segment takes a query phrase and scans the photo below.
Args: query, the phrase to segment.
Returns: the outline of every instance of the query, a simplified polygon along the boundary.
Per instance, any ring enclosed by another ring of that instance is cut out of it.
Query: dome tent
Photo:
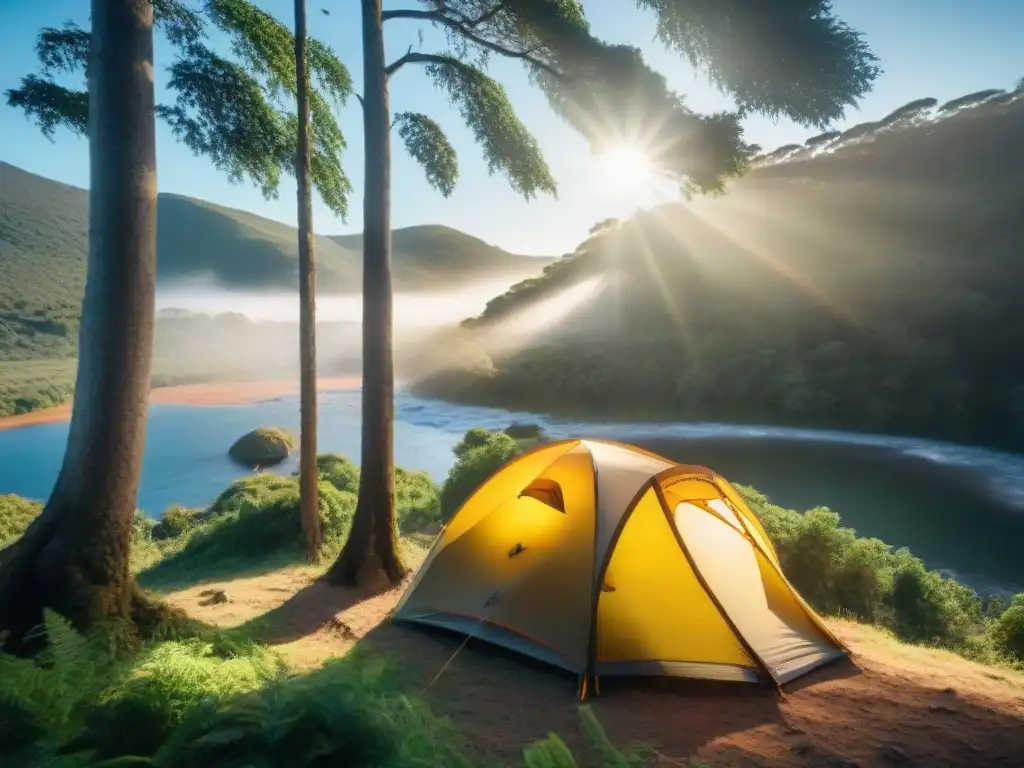
[[[600,676],[649,674],[765,683],[779,686],[846,654],[844,649],[784,577],[775,551],[759,521],[730,483],[705,467],[679,464],[634,447],[606,441],[572,439],[540,446],[512,460],[479,487],[446,524],[394,613],[392,619],[453,629],[579,674],[581,699]]]

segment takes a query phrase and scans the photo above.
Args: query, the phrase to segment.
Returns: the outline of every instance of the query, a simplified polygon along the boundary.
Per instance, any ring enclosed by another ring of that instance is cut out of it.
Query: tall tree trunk
[[[89,74],[90,235],[86,290],[83,302],[76,390],[64,461],[47,504],[19,542],[0,553],[0,628],[12,631],[8,646],[17,649],[24,632],[41,622],[43,606],[56,610],[82,629],[109,618],[132,618],[134,609],[142,607],[129,567],[129,547],[144,447],[154,325],[156,257],[156,177],[152,16],[152,0],[91,0],[92,27]]]
[[[316,309],[314,242],[312,223],[311,157],[309,134],[309,76],[306,49],[307,29],[305,0],[295,0],[295,56],[297,79],[298,136],[296,159],[299,247],[300,347],[300,420],[301,424],[299,477],[301,518],[309,562],[317,562],[321,543],[320,521],[318,509],[317,424]]]
[[[390,257],[390,125],[381,0],[361,0],[364,84],[362,97],[365,141],[363,293],[363,345],[361,476],[357,506],[350,535],[342,552],[328,574],[328,579],[334,584],[397,584],[406,572],[397,551],[393,446],[394,398],[394,376],[392,352],[392,289]]]

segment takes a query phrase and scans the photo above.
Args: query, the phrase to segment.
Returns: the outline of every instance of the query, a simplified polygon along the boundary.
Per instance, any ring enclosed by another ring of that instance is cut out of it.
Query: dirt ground
[[[854,661],[834,663],[788,686],[784,696],[749,685],[678,680],[602,680],[601,697],[590,700],[596,714],[616,745],[648,744],[656,748],[656,766],[686,766],[689,760],[714,766],[843,767],[868,766],[1024,766],[1024,675],[974,664],[951,654],[903,645],[870,628],[847,622],[830,622],[837,634],[854,652]],[[391,624],[386,618],[403,589],[368,596],[324,584],[312,569],[299,567],[257,577],[198,586],[170,595],[169,599],[196,617],[224,627],[255,620],[262,625],[264,637],[300,667],[312,667],[361,643],[382,652],[397,664],[438,714],[448,715],[479,752],[481,765],[518,765],[523,746],[554,731],[579,753],[583,765],[598,765],[579,726],[574,679],[485,644],[440,631]],[[207,589],[223,589],[229,602],[212,604]]]
[[[245,404],[298,394],[300,383],[296,380],[270,380],[264,381],[215,382],[151,388],[150,403],[197,406],[216,406]],[[29,426],[66,421],[70,419],[72,406],[67,403],[62,405],[22,414],[0,417],[0,430],[12,429]],[[359,376],[318,378],[318,391],[324,392],[360,388],[361,380]]]

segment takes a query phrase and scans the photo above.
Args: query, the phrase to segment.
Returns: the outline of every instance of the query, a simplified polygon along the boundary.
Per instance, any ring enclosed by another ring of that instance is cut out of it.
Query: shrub
[[[998,651],[1014,657],[1017,661],[1024,661],[1024,593],[1015,595],[1010,604],[1000,616],[991,623],[989,630],[989,635],[995,647]]]
[[[331,661],[313,673],[292,677],[278,656],[257,645],[232,644],[230,655],[223,652],[225,645],[197,640],[164,642],[146,647],[132,659],[120,660],[106,652],[102,644],[75,633],[63,619],[47,612],[44,626],[50,644],[42,657],[31,660],[0,654],[0,764],[13,766],[124,764],[149,764],[163,767],[273,765],[306,766],[337,764],[391,768],[414,765],[430,768],[469,766],[456,733],[420,702],[397,694],[385,666],[359,657]]]
[[[840,526],[840,515],[826,508],[815,508],[803,514],[774,505],[762,494],[751,488],[737,486],[761,522],[776,548],[784,573],[797,589],[817,610],[830,614],[848,615],[887,627],[903,640],[958,647],[965,643],[973,630],[983,624],[981,601],[973,590],[934,571],[930,571],[905,548],[896,551],[878,539],[857,537],[855,530]]]
[[[317,467],[321,479],[328,481],[340,490],[354,493],[358,493],[359,477],[359,469],[350,460],[336,454],[325,454],[317,457]]]
[[[168,555],[144,576],[157,581],[177,573],[218,572],[237,569],[239,565],[252,566],[271,565],[280,561],[301,558],[304,552],[297,481],[293,478],[264,473],[240,479],[223,492],[202,516],[202,521],[178,538],[165,541]],[[331,483],[321,480],[317,486],[323,544],[320,555],[328,557],[339,551],[348,532],[356,502],[355,494],[339,490]]]
[[[19,496],[9,494],[0,496],[0,549],[4,548],[20,537],[28,526],[41,512],[42,505],[28,500]]]
[[[422,530],[433,524],[440,524],[440,502],[439,489],[424,472],[411,472],[397,467],[395,471],[396,491],[396,502],[399,522],[404,530]]]
[[[157,541],[161,541],[184,536],[207,519],[206,509],[187,508],[176,505],[164,511],[152,529],[152,538]]]
[[[500,468],[516,454],[518,449],[515,441],[506,434],[494,433],[482,428],[475,428],[466,432],[464,438],[453,449],[457,459],[441,489],[440,498],[440,512],[442,521],[449,519],[462,504],[486,479]]]

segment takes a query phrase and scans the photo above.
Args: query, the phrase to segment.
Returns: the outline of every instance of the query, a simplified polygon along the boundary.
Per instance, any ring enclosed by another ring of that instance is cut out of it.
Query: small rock
[[[957,710],[949,706],[941,704],[933,704],[928,708],[933,712],[949,715],[957,714]]]
[[[228,603],[232,602],[224,590],[218,589],[207,589],[199,593],[199,597],[204,598],[200,601],[200,605],[205,606]]]
[[[815,744],[807,740],[802,740],[792,745],[791,750],[800,755],[807,755],[816,750]]]
[[[342,636],[345,640],[357,640],[358,637],[348,624],[336,616],[329,618],[323,626],[330,631],[336,632]]]
[[[785,733],[789,735],[801,735],[806,733],[804,730],[794,725],[788,724],[785,729]]]
[[[911,764],[910,760],[904,751],[899,747],[893,744],[883,745],[880,751],[882,758],[889,762],[896,764],[905,765]]]
[[[274,427],[262,427],[246,434],[239,438],[230,448],[228,452],[231,459],[240,464],[250,467],[257,468],[275,465],[287,459],[291,451],[297,446],[296,437],[286,430]]]
[[[947,687],[942,690],[942,693],[952,695],[956,695],[957,692],[955,688],[951,687]]]

